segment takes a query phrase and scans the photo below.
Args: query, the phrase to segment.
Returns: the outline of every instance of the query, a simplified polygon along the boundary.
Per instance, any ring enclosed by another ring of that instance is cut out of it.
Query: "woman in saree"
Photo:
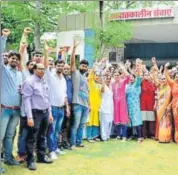
[[[117,135],[117,139],[121,139],[121,136],[123,141],[126,141],[127,137],[127,126],[129,122],[128,112],[127,108],[126,97],[126,86],[129,82],[130,78],[128,72],[124,69],[122,69],[122,73],[120,76],[119,72],[116,71],[114,75],[115,77],[115,81],[112,85],[113,94],[114,104],[114,124],[116,125]]]
[[[155,81],[157,88],[157,92],[156,109],[156,131],[155,138],[161,143],[169,143],[172,139],[172,116],[170,107],[171,105],[171,98],[172,96],[170,87],[166,81],[166,79],[164,75],[162,75],[158,77],[159,78]]]
[[[95,67],[92,68],[94,69],[91,69],[88,80],[89,86],[89,98],[90,110],[89,119],[86,125],[87,127],[87,140],[90,142],[94,142],[94,140],[99,140],[97,139],[99,136],[100,131],[99,124],[99,111],[101,103],[101,89],[100,78],[100,74],[97,72],[95,72]]]
[[[177,144],[178,142],[178,74],[176,74],[174,79],[170,78],[170,76],[168,70],[169,63],[166,63],[165,66],[165,76],[168,83],[171,89],[172,93],[172,98],[173,96],[172,103],[171,101],[172,106],[174,121],[175,128],[174,139]]]

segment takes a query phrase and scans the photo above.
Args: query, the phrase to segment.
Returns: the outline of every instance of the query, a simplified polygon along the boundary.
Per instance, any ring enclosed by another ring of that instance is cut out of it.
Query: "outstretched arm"
[[[166,63],[165,66],[165,71],[164,71],[166,79],[169,85],[170,85],[171,87],[174,82],[174,80],[170,78],[168,70],[169,63]]]
[[[77,43],[76,39],[75,41],[74,39],[73,46],[71,57],[71,72],[74,72],[76,70],[76,66],[75,63],[76,65],[75,58],[75,54],[77,46],[81,43]]]
[[[26,69],[26,63],[28,60],[27,48],[28,42],[27,43],[28,35],[28,34],[32,32],[31,28],[27,27],[26,27],[23,32],[21,39],[20,44],[19,52],[21,56],[21,65],[19,65],[19,69],[23,70]]]

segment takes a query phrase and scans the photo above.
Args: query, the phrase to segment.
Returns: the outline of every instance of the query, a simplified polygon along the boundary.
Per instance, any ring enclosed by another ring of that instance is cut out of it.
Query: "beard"
[[[57,73],[60,73],[58,74],[62,73],[62,70],[57,70]]]
[[[79,70],[82,75],[88,71],[81,69]]]
[[[34,73],[33,69],[29,69],[29,73],[31,74],[35,74]]]

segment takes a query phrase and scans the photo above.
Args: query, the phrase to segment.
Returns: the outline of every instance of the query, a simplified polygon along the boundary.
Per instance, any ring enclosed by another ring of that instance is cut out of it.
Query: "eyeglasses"
[[[41,71],[45,71],[45,68],[36,68]]]
[[[8,57],[8,55],[6,54],[4,54],[3,57]]]

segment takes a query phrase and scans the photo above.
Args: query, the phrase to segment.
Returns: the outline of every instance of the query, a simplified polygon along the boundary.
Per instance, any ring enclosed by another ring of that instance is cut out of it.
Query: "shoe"
[[[33,162],[29,164],[28,163],[27,167],[29,170],[33,170],[32,171],[37,169],[35,163]]]
[[[49,158],[53,160],[56,160],[58,158],[55,152],[50,152],[49,154]]]
[[[0,174],[5,173],[6,173],[6,170],[4,168],[0,168]]]
[[[121,138],[122,137],[118,136],[117,135],[116,140],[121,140]]]
[[[74,146],[73,144],[70,148],[71,150],[75,150],[76,148],[75,144]]]
[[[122,138],[122,141],[120,142],[126,142],[127,139],[126,138]]]
[[[16,166],[20,165],[20,163],[14,159],[10,159],[12,160],[8,160],[6,161],[5,159],[4,163],[8,165]]]
[[[98,138],[95,138],[94,141],[102,141]]]
[[[39,163],[43,163],[50,164],[54,162],[46,156],[42,159],[38,159],[37,162]]]
[[[143,139],[141,138],[140,139],[139,137],[138,142],[140,145],[143,141]]]
[[[90,139],[86,140],[90,143],[94,143],[96,141],[91,139]]]
[[[26,161],[26,156],[17,156],[16,159],[19,163],[22,163]]]
[[[58,147],[55,152],[56,154],[65,155],[66,153],[67,152],[61,151]]]
[[[77,145],[75,146],[77,147],[85,147],[84,144],[79,144]]]
[[[71,149],[70,145],[64,145],[63,148],[68,150],[72,150]]]

